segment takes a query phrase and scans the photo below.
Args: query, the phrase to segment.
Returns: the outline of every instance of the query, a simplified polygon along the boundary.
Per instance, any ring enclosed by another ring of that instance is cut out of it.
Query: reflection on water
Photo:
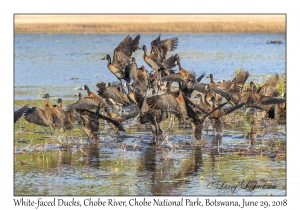
[[[149,132],[129,133],[126,138],[106,135],[101,136],[101,143],[88,142],[84,135],[83,142],[79,143],[77,137],[64,142],[58,148],[56,143],[47,144],[51,140],[46,141],[43,149],[40,145],[38,149],[25,143],[19,143],[15,146],[24,150],[15,155],[15,170],[14,195],[21,195],[155,195],[282,195],[286,193],[285,186],[286,168],[285,159],[274,158],[264,155],[236,155],[232,152],[225,152],[238,145],[242,151],[247,151],[248,141],[241,136],[236,137],[239,144],[235,145],[231,143],[233,137],[225,131],[223,138],[217,138],[212,135],[203,134],[203,140],[196,142],[196,146],[191,145],[189,140],[177,130],[170,143],[174,148],[170,148],[166,143],[163,147],[150,145],[151,139],[149,139],[150,129],[145,129]],[[275,181],[276,189],[257,189],[253,190],[240,186],[246,182],[257,181],[261,185],[265,183],[272,185]],[[226,188],[229,185],[237,186],[235,190]],[[259,142],[256,146],[261,147]]]

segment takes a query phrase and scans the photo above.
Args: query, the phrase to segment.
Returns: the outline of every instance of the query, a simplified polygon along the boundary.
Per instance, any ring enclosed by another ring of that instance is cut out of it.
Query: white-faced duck
[[[200,83],[203,78],[204,78],[205,74],[206,73],[201,74],[196,80],[198,82],[194,83],[193,84],[193,89],[199,92],[204,94],[208,94],[210,89],[209,88],[209,84]]]
[[[203,98],[201,94],[195,94],[197,95],[193,98],[198,98],[199,100],[199,105],[195,107],[199,107],[198,106],[202,109],[199,111],[203,110],[205,111],[204,115],[205,114],[211,111],[212,109],[212,107],[208,105],[205,103],[204,104]]]
[[[95,85],[99,88],[98,93],[101,97],[111,102],[113,106],[116,106],[117,108],[121,108],[124,106],[130,105],[130,102],[124,89],[122,85],[112,85],[109,83],[100,82]]]
[[[126,82],[130,84],[132,79],[135,83],[137,80],[137,75],[138,69],[135,58],[133,57],[132,56],[130,60],[131,62],[131,63],[125,67],[125,73],[124,77],[126,78]]]
[[[149,106],[146,101],[147,97],[143,97],[136,92],[134,93],[139,96],[143,101],[137,105],[140,107],[140,123],[143,124],[150,123],[150,125],[153,137],[153,144],[156,144],[158,136],[162,134],[163,133],[161,127],[162,129],[162,111],[151,108]]]
[[[179,73],[175,73],[168,76],[162,77],[162,81],[182,82],[189,82],[198,83],[195,76],[196,76],[194,72],[192,71],[188,71],[182,68],[181,65],[180,61],[179,61],[174,62],[178,65],[179,69]]]
[[[83,127],[82,128],[85,133],[88,137],[89,138],[93,140],[100,140],[99,135],[100,137],[99,126],[99,118],[96,114],[96,113],[89,110],[83,109],[76,109],[76,112],[78,112],[80,116],[83,123]]]
[[[89,111],[91,110],[80,109],[76,109],[76,110],[80,115],[81,118],[83,122],[83,130],[90,139],[95,140],[99,140],[100,133],[99,130],[99,119],[101,119],[105,120],[110,123],[113,124],[114,128],[116,128],[121,131],[125,131],[125,130],[122,125],[118,122],[109,118],[109,117],[104,116],[99,113],[100,109],[100,102],[95,112]]]
[[[157,71],[166,69],[170,69],[174,67],[174,63],[177,59],[177,57],[175,56],[171,56],[170,58],[166,59],[167,52],[169,52],[173,51],[177,48],[178,44],[178,38],[176,37],[168,39],[162,40],[161,42],[160,38],[160,34],[159,37],[151,42],[151,51],[149,55],[147,55],[147,49],[145,45],[140,46],[140,50],[141,49],[144,51],[143,58],[146,63],[155,71],[157,72]]]
[[[198,84],[198,81],[197,81],[195,72],[191,71],[188,71],[182,68],[181,65],[180,61],[179,60],[174,63],[179,66],[179,73],[174,73],[164,77],[163,76],[161,80],[162,82],[167,81],[172,83],[173,82],[178,82],[179,84],[179,88],[182,92],[186,93],[184,94],[190,98],[192,93],[194,90],[195,83],[196,84]],[[170,89],[171,83],[168,89],[168,92]]]
[[[227,107],[229,108],[219,109],[217,110],[211,114],[210,113],[210,118],[216,118],[220,119],[221,117],[229,114],[238,109],[242,108],[244,105],[244,103],[241,103],[235,106]],[[211,97],[211,100],[213,104],[212,103],[211,111],[216,109],[215,101],[215,97]],[[226,103],[225,101],[224,106]]]
[[[117,133],[119,136],[119,132],[124,132],[125,130],[124,128],[120,126],[116,126],[116,124],[112,122],[114,121],[117,122],[121,124],[123,122],[131,119],[137,117],[140,113],[140,111],[135,111],[130,114],[119,116],[112,116],[108,109],[105,110],[106,116],[107,118],[111,119],[111,121],[107,121],[107,122]]]
[[[245,83],[249,76],[250,75],[248,71],[243,69],[239,69],[236,74],[236,75],[232,81],[230,87],[227,89],[226,88],[222,88],[222,85],[219,85],[218,88],[220,89],[227,90],[230,92],[241,92],[243,89]]]
[[[91,92],[87,85],[85,85],[79,90],[86,90],[88,95],[82,98],[81,97],[81,93],[80,93],[78,101],[72,104],[68,105],[69,108],[78,109],[84,109],[89,110],[96,109],[100,102],[100,109],[104,109],[105,107],[109,107],[109,106],[106,100],[102,97],[98,95]]]
[[[137,35],[133,40],[129,35],[123,40],[122,40],[120,44],[114,50],[113,58],[112,62],[111,59],[110,55],[106,55],[102,60],[107,60],[108,62],[107,66],[108,68],[120,81],[122,84],[122,79],[126,79],[124,70],[126,66],[130,64],[130,60],[132,53],[136,51],[138,47],[140,38],[140,35]],[[129,82],[131,81],[126,81]]]
[[[208,117],[212,120],[214,125],[213,125],[215,132],[215,136],[220,137],[224,136],[223,135],[223,131],[222,133],[223,128],[221,120],[221,116],[222,117],[229,114],[238,109],[242,108],[244,105],[244,103],[241,103],[237,105],[222,109],[219,109],[228,103],[226,102],[216,107],[215,101],[215,97],[213,95],[211,98],[212,104],[211,111],[214,111],[210,114],[205,110],[200,107],[198,108],[201,110],[205,113],[209,115]]]
[[[284,102],[282,103],[273,105],[268,111],[267,114],[270,119],[274,119],[279,123],[277,124],[284,125],[286,124],[286,102]]]
[[[62,99],[59,98],[57,101],[58,105],[54,107],[53,108],[53,109],[57,109],[57,111],[61,113],[60,116],[63,117],[62,120],[62,128],[65,130],[72,130],[73,128],[71,120],[71,114],[73,111],[73,109],[70,109],[67,111],[62,108]],[[74,116],[76,113],[77,112],[74,112]],[[77,117],[79,118],[79,114]],[[76,117],[75,115],[74,117]]]
[[[41,109],[36,107],[28,108],[25,112],[24,117],[25,115],[25,120],[32,123],[43,126],[48,127],[52,126],[54,129],[57,128],[63,128],[63,124],[64,116],[63,112],[62,112],[50,105],[49,104],[49,94],[46,94],[42,97],[46,99],[45,106],[44,104],[44,109]]]
[[[62,108],[62,99],[58,99],[58,103],[60,108],[64,111],[66,118],[67,116],[67,121],[69,121],[73,124],[80,124],[82,122],[80,117],[79,112],[78,114],[74,108],[69,108],[66,110]],[[80,99],[79,100],[81,99],[81,93],[78,94]]]
[[[184,120],[188,118],[187,114],[187,110],[185,105],[184,96],[183,94],[180,90],[179,92],[165,92],[164,94],[160,95],[156,95],[145,99],[148,110],[146,109],[141,110],[141,115],[142,115],[146,112],[150,113],[149,112],[153,115],[154,121],[154,125],[156,125],[156,128],[153,126],[157,134],[154,136],[154,140],[156,140],[156,135],[160,135],[161,126],[159,126],[159,123],[163,120],[163,116],[167,111],[170,115],[170,120],[169,125],[165,132],[166,134],[172,130],[174,125],[175,120],[175,116],[178,119],[181,126],[184,122]]]
[[[206,78],[210,78],[210,84],[209,82],[210,86],[211,87],[217,87],[217,83],[215,82],[214,82],[213,78],[213,74],[209,74]]]
[[[146,93],[150,85],[149,82],[149,73],[144,66],[143,64],[141,67],[142,68],[138,68],[136,63],[135,62],[135,58],[133,57],[131,58],[132,62],[132,63],[125,68],[125,76],[129,78],[131,79],[129,80],[133,80],[133,83],[130,85],[134,88],[132,89],[139,89],[140,92]],[[127,83],[126,85],[128,85]]]
[[[196,113],[192,107],[196,107],[195,106],[186,96],[184,96],[186,111],[187,109],[187,114],[191,121],[192,133],[193,131],[192,135],[196,140],[200,140],[202,135],[202,127],[204,120],[212,115],[214,115],[214,112],[219,111],[219,109],[223,107],[226,103],[225,103],[221,105],[216,108],[213,108],[211,111],[207,112],[203,110],[201,110],[205,115],[201,117]]]
[[[210,77],[210,85],[211,87],[215,87],[222,90],[226,90],[230,92],[241,92],[246,81],[250,74],[249,73],[249,72],[243,69],[239,69],[236,73],[236,75],[232,81],[226,80],[228,81],[223,80],[222,79],[220,83],[216,83],[213,81],[213,77],[211,73],[208,77],[209,79]]]
[[[251,107],[263,110],[267,109],[265,105],[276,104],[282,103],[286,101],[286,99],[284,98],[280,98],[268,96],[260,95],[257,91],[257,89],[253,81],[251,81],[249,90],[244,92],[230,92],[226,91],[216,88],[212,87],[211,90],[219,94],[224,97],[228,101],[234,104],[239,104],[244,103],[246,107]]]
[[[280,104],[276,104],[274,109],[275,111],[275,121],[276,119],[279,124],[286,124],[286,102],[284,102]]]
[[[273,74],[265,84],[258,88],[258,91],[257,91],[259,95],[264,96],[273,96],[273,95],[275,91],[276,86],[279,80],[279,75],[277,74],[274,75]]]
[[[183,118],[187,116],[185,104],[183,94],[182,92],[176,93],[178,92],[165,92],[164,94],[160,95],[153,96],[148,98],[146,98],[146,102],[150,109],[151,108],[156,110],[160,110],[169,112],[172,114],[173,114],[179,118]]]

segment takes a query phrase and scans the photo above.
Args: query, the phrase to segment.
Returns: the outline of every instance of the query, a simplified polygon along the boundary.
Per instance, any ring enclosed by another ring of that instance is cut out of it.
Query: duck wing
[[[48,119],[46,116],[44,111],[39,108],[35,107],[31,107],[33,108],[27,108],[24,113],[25,120],[32,123],[43,126],[48,127],[52,125],[52,119]]]
[[[204,72],[202,75],[201,75],[197,78],[197,82],[200,83],[200,81],[204,78],[205,74]]]
[[[174,37],[174,38],[167,39],[160,41],[160,45],[165,55],[168,53],[166,52],[170,52],[173,51],[177,48],[178,44],[178,37]]]
[[[126,82],[130,82],[130,80],[138,81],[137,80],[137,72],[138,70],[137,65],[136,63],[132,63],[128,65],[125,68],[125,78],[129,78],[129,81]]]
[[[197,83],[194,85],[194,89],[199,92],[204,94],[208,94],[209,90],[209,85],[207,84],[201,83]]]
[[[249,72],[243,69],[240,69],[237,73],[236,77],[232,80],[232,86],[230,87],[230,91],[237,92],[241,92],[243,89],[244,84],[249,76],[250,75]]]
[[[174,54],[176,55],[173,55],[167,59],[164,65],[166,69],[170,69],[175,67],[176,66],[175,62],[180,60],[180,58],[178,54]]]
[[[176,74],[172,74],[161,78],[161,81],[165,81],[178,82],[183,82],[185,81],[181,73],[174,73]]]
[[[278,74],[274,74],[276,75],[271,76],[269,80],[261,87],[258,90],[259,95],[266,96],[272,96],[275,91],[275,88],[279,80],[279,78]]]
[[[180,114],[180,108],[177,101],[175,97],[171,94],[165,93],[167,94],[158,95],[147,98],[146,97],[146,102],[149,107],[156,110],[160,110],[165,111],[172,112],[176,114]]]
[[[261,96],[260,101],[261,99],[261,104],[265,105],[276,104],[280,104],[286,102],[286,98],[273,97],[267,96]]]
[[[16,123],[19,118],[23,115],[24,111],[28,108],[28,104],[19,109],[15,111],[14,112],[14,123]]]
[[[224,97],[227,101],[232,102],[235,104],[239,104],[241,100],[241,95],[238,93],[233,92],[229,92],[225,90],[223,90],[213,87],[211,87],[211,90],[216,93]]]
[[[84,109],[89,110],[96,109],[99,103],[99,100],[98,100],[93,97],[85,97],[80,99],[76,102],[67,106],[68,108],[79,109]],[[101,107],[101,108],[108,107],[108,105],[105,100],[104,101],[103,98],[100,101],[102,102]]]
[[[113,62],[112,60],[112,65],[116,68],[120,70],[123,70],[126,66],[130,64],[130,60],[129,62],[130,56],[125,53],[121,51],[116,51],[115,49],[114,53]]]
[[[134,52],[138,49],[139,45],[140,36],[139,34],[132,40],[133,39],[129,35],[121,41],[118,47],[116,48],[115,48],[114,52],[122,52],[130,58],[133,52]]]
[[[121,103],[122,105],[123,101],[122,96],[120,92],[117,88],[118,87],[112,86],[108,86],[110,87],[103,87],[98,90],[99,95],[103,97],[104,98],[108,99],[112,99],[114,101],[118,103]]]

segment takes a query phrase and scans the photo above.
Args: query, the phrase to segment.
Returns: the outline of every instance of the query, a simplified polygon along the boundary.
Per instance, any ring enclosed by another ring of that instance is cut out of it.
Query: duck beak
[[[105,57],[104,57],[100,60],[105,60],[107,58]]]
[[[142,49],[143,47],[144,46],[140,46],[139,49]]]

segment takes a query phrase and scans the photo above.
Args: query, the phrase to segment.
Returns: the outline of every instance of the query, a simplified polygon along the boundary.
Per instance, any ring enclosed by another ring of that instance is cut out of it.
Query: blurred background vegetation
[[[112,33],[286,33],[286,16],[284,15],[193,15],[187,14],[185,15],[15,15],[14,19],[15,33],[103,33],[107,34]]]

